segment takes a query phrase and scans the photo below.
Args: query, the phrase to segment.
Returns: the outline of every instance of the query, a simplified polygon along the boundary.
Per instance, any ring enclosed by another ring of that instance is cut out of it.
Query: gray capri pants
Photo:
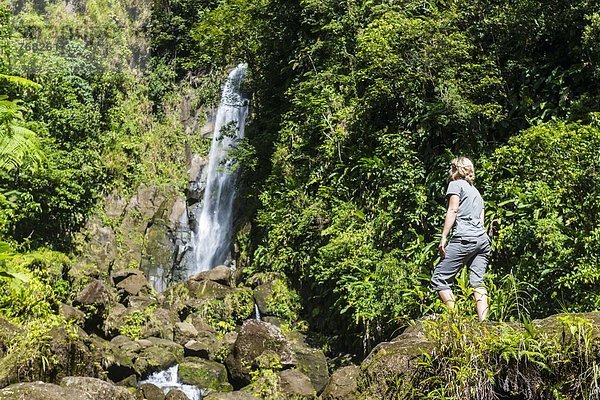
[[[433,289],[437,291],[450,289],[454,281],[455,277],[464,264],[469,270],[471,287],[476,288],[485,287],[484,282],[484,274],[486,270],[491,249],[491,242],[488,234],[484,234],[478,237],[472,237],[452,238],[446,248],[446,254],[445,258],[441,260],[435,269],[431,280]]]

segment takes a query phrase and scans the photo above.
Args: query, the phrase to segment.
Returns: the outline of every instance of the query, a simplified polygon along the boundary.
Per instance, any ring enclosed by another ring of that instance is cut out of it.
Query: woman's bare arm
[[[459,206],[459,196],[455,194],[449,196],[449,201],[443,231],[439,246],[438,246],[441,258],[445,257],[446,253],[445,249],[447,241],[447,237],[449,234],[455,222]]]

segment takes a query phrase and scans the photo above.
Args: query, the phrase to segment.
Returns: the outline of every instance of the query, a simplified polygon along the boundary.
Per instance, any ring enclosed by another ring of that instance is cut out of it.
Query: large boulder
[[[86,400],[96,400],[93,396],[77,388],[62,387],[55,384],[40,382],[27,382],[25,383],[17,383],[0,390],[0,400]]]
[[[219,392],[225,392],[230,391],[234,388],[228,383],[227,376],[227,371],[222,364],[207,360],[195,357],[186,357],[184,362],[179,364],[178,373],[179,381],[185,384],[193,385],[205,389],[212,389]]]
[[[139,388],[141,392],[144,399],[147,400],[165,400],[165,395],[162,389],[155,385],[150,383],[142,383]]]
[[[179,344],[184,345],[190,341],[198,337],[198,332],[194,325],[190,323],[186,322],[176,322],[173,329],[174,337],[174,341]]]
[[[322,350],[312,348],[302,343],[295,343],[292,347],[297,362],[296,367],[298,370],[308,376],[318,394],[325,386],[329,380],[329,376],[327,360]]]
[[[360,367],[356,366],[348,366],[339,369],[334,372],[320,397],[321,400],[356,400],[358,396],[358,390],[357,381],[360,371]]]
[[[87,393],[95,400],[134,400],[134,397],[126,388],[113,385],[105,381],[99,379],[88,377],[66,377],[61,380],[60,385],[66,388],[78,389]]]
[[[130,296],[146,295],[150,292],[150,287],[147,279],[142,270],[122,270],[113,274],[112,279],[122,298]]]
[[[231,269],[223,265],[219,265],[213,269],[195,274],[190,277],[189,280],[200,281],[207,280],[216,282],[220,284],[230,286],[231,284],[232,273]]]
[[[152,338],[148,338],[150,345],[146,347],[143,346],[145,342],[138,341],[143,347],[134,362],[134,368],[139,376],[143,376],[155,371],[167,368],[183,360],[184,354],[183,346],[165,339],[150,337]]]
[[[165,400],[189,400],[188,396],[182,391],[178,389],[171,389],[167,394],[165,398]]]
[[[394,393],[395,398],[404,399],[411,392],[411,383],[417,370],[417,365],[424,353],[429,353],[434,346],[425,336],[422,323],[417,323],[390,342],[385,342],[378,344],[361,364],[361,373],[358,379],[359,391],[368,398],[379,399],[388,398],[389,393]]]
[[[231,375],[233,381],[237,383],[250,383],[252,367],[256,367],[255,362],[263,353],[268,352],[276,354],[282,367],[287,367],[295,365],[297,363],[294,352],[292,351],[290,342],[284,336],[279,328],[273,325],[257,320],[246,320],[241,328],[231,353],[225,362]]]
[[[296,369],[290,369],[279,372],[279,387],[284,399],[289,399],[300,400],[305,399],[307,400],[316,398],[316,394],[313,385],[308,377]]]

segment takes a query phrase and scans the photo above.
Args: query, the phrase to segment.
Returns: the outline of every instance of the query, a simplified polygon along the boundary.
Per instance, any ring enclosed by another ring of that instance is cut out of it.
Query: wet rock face
[[[347,366],[349,367],[344,367],[334,372],[322,393],[320,397],[321,400],[355,400],[358,395],[357,379],[360,372],[360,367],[356,366]]]

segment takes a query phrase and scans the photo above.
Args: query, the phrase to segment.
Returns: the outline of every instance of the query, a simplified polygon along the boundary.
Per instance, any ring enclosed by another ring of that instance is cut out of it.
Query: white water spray
[[[190,400],[201,400],[204,395],[203,391],[196,386],[183,384],[178,382],[178,365],[175,365],[162,371],[151,374],[148,378],[139,382],[139,386],[145,383],[151,383],[163,390],[166,396],[170,390],[175,389],[182,390]]]
[[[227,159],[228,152],[244,135],[245,120],[248,112],[248,100],[241,94],[240,85],[246,74],[247,68],[245,64],[240,64],[231,72],[223,89],[222,96],[215,121],[214,132],[207,169],[205,191],[191,242],[193,247],[195,264],[190,269],[190,274],[206,271],[218,265],[226,262],[230,252],[232,229],[233,204],[236,194],[236,187],[237,173],[231,169],[232,161]]]

